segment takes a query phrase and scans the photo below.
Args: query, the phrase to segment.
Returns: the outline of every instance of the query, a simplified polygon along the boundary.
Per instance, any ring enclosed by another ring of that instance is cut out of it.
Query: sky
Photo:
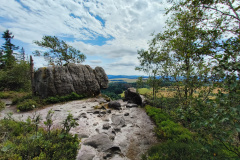
[[[162,32],[167,18],[164,11],[168,4],[161,0],[75,0],[1,0],[0,11],[0,30],[1,34],[8,29],[13,33],[14,37],[13,43],[18,46],[24,47],[26,54],[31,55],[34,50],[41,49],[32,41],[41,40],[44,35],[51,36],[56,36],[82,52],[87,58],[83,64],[89,65],[93,68],[100,66],[104,68],[105,72],[109,75],[143,75],[143,72],[135,71],[135,67],[139,65],[138,56],[137,51],[141,49],[147,49],[149,41],[153,38],[150,34]],[[35,68],[46,66],[48,64],[42,57],[33,57]],[[1,46],[5,41],[0,38]]]

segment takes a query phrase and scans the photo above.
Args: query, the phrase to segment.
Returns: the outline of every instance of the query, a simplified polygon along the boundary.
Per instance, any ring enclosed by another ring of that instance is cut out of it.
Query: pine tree
[[[4,53],[2,56],[3,62],[4,67],[11,68],[11,66],[15,63],[15,59],[14,55],[13,50],[17,50],[19,47],[14,45],[14,44],[11,43],[11,41],[14,37],[10,31],[8,30],[7,30],[2,34],[2,38],[6,39],[5,40],[5,42],[2,46]]]
[[[25,58],[26,54],[25,56],[25,51],[23,47],[22,47],[20,51],[20,59],[21,61],[25,61],[26,57]]]

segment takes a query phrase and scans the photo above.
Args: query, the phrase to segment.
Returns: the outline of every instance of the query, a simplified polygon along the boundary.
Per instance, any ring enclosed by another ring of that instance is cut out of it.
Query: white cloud
[[[138,64],[137,55],[137,50],[148,47],[147,43],[152,37],[149,35],[154,32],[158,32],[162,31],[166,17],[163,15],[163,11],[166,6],[164,3],[162,4],[157,0],[124,0],[120,1],[104,0],[99,1],[95,0],[90,0],[86,1],[82,0],[37,0],[21,0],[21,4],[13,0],[2,0],[0,8],[0,17],[4,18],[4,21],[0,23],[0,31],[9,28],[15,36],[15,38],[29,44],[32,44],[33,40],[40,40],[43,35],[53,35],[61,37],[71,37],[74,41],[69,43],[87,55],[94,55],[104,57],[112,60],[108,62],[102,61],[101,65],[106,66],[109,72],[118,74],[127,73],[120,70],[127,66],[129,74],[138,74],[134,70],[134,65]],[[108,38],[113,37],[113,40],[107,41],[105,45],[99,46],[83,42],[80,40],[89,40],[97,38],[97,36]],[[94,17],[98,16],[106,22],[104,27],[102,22]],[[33,44],[31,48],[37,48]],[[126,60],[128,59],[133,59],[130,61]],[[94,63],[94,61],[90,61],[90,63]]]
[[[102,61],[100,60],[90,60],[90,63],[97,64],[102,63]]]

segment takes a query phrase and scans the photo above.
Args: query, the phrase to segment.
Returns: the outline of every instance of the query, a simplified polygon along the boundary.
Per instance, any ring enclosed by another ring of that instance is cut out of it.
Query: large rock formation
[[[65,66],[59,66],[47,67],[39,68],[34,74],[34,86],[36,94],[39,95],[44,98],[46,97],[58,95],[65,95],[74,92],[78,94],[84,94],[90,96],[94,95],[98,95],[100,93],[100,89],[104,89],[108,87],[108,78],[103,68],[99,67],[97,67],[93,70],[90,66],[86,65],[76,64],[69,64]]]

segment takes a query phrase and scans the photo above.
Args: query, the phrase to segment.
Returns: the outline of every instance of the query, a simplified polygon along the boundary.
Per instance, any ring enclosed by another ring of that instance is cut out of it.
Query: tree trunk
[[[32,91],[32,95],[35,95],[35,91],[34,80],[34,67],[33,69],[34,65],[33,60],[31,55],[30,57],[30,67],[31,81]]]

